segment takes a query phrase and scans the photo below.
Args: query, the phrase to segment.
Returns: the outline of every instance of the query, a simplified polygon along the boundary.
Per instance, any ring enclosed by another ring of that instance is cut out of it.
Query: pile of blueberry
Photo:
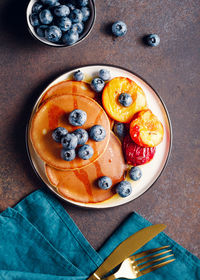
[[[48,41],[55,43],[66,45],[72,45],[76,43],[79,39],[84,30],[84,27],[90,16],[90,10],[88,6],[88,0],[75,0],[77,1],[69,0],[40,0],[35,2],[32,8],[32,12],[30,16],[30,23],[34,28],[36,33],[39,37],[44,38]]]
[[[52,136],[53,140],[57,142],[62,144],[61,156],[62,160],[71,161],[75,159],[76,155],[80,158],[84,160],[88,160],[92,157],[94,153],[93,149],[90,145],[86,144],[89,138],[97,142],[102,141],[106,136],[106,132],[104,128],[100,125],[95,125],[90,128],[88,132],[85,129],[79,128],[75,130],[71,133],[68,132],[66,128],[62,127],[58,127],[52,132]],[[87,119],[87,115],[85,111],[78,109],[74,109],[69,115],[68,121],[71,125],[76,127],[81,126],[85,123]]]

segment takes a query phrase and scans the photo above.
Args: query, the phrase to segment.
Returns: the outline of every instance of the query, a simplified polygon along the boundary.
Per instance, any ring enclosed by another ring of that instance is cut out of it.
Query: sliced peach
[[[65,170],[82,168],[97,160],[106,150],[110,136],[110,124],[107,116],[102,107],[94,100],[88,97],[80,95],[71,95],[55,95],[43,102],[33,117],[31,123],[30,132],[30,136],[34,149],[43,161],[56,168]],[[58,126],[65,127],[70,132],[71,132],[79,127],[72,127],[68,122],[68,114],[77,108],[87,112],[87,122],[81,127],[84,129],[88,129],[92,126],[98,124],[103,126],[106,131],[106,136],[104,140],[100,142],[96,142],[92,140],[88,140],[87,144],[91,145],[94,151],[94,155],[88,160],[77,158],[72,161],[68,162],[62,159],[60,155],[61,149],[62,148],[60,143],[56,143],[52,138],[52,131]]]
[[[117,77],[108,82],[108,83],[103,90],[102,99],[103,106],[108,115],[113,119],[120,122],[126,123],[130,122],[134,115],[134,114],[143,109],[146,108],[147,104],[145,95],[142,89],[133,81],[128,78],[122,77]],[[122,93],[127,93],[131,95],[133,101],[131,105],[129,107],[125,107],[120,104],[118,100],[119,96]]]
[[[45,93],[41,101],[42,102],[46,99],[54,95],[59,94],[80,94],[78,95],[82,94],[91,98],[95,98],[96,93],[90,88],[89,84],[86,83],[81,81],[73,81],[67,80],[56,84],[49,88]]]
[[[51,184],[56,187],[59,193],[63,196],[67,198],[78,202],[89,203],[94,203],[103,201],[113,196],[115,192],[113,187],[111,189],[105,190],[100,189],[97,185],[97,179],[102,176],[109,176],[112,180],[113,186],[120,181],[123,180],[126,167],[122,150],[121,144],[117,138],[111,132],[109,143],[105,153],[94,163],[84,168],[79,170],[69,171],[63,171],[55,169],[48,165],[46,165],[46,174]]]
[[[151,110],[147,109],[140,112],[135,115],[130,125],[130,135],[134,142],[141,146],[146,147],[154,147],[160,144],[162,141],[164,133],[164,129],[162,124],[158,119],[151,111]]]

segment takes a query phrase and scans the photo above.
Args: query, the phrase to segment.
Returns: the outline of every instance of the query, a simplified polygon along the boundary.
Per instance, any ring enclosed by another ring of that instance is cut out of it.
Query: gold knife
[[[89,280],[99,280],[110,271],[118,265],[126,258],[128,257],[143,246],[157,235],[166,228],[166,225],[162,224],[158,224],[156,225],[152,225],[145,228],[137,232],[129,237],[120,244],[106,259],[99,267],[88,279]]]

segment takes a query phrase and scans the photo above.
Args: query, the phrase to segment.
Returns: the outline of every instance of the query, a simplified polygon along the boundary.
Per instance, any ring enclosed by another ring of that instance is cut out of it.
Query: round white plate
[[[108,65],[92,65],[78,68],[68,72],[62,75],[56,79],[42,92],[34,106],[27,128],[26,143],[27,141],[27,149],[31,163],[37,174],[48,187],[50,189],[61,198],[73,204],[84,207],[97,208],[103,208],[119,206],[135,199],[148,190],[161,174],[168,160],[172,144],[172,128],[168,112],[162,100],[156,92],[144,80],[133,73],[122,68]],[[148,106],[151,110],[159,119],[162,123],[164,128],[164,137],[162,143],[156,147],[156,152],[154,158],[148,163],[141,166],[143,176],[138,182],[131,181],[133,190],[131,195],[125,198],[120,198],[117,194],[105,201],[98,203],[82,203],[73,201],[62,196],[58,193],[55,187],[50,184],[45,174],[44,163],[38,156],[34,150],[31,142],[29,136],[30,123],[39,103],[47,89],[60,82],[69,79],[71,79],[73,72],[79,69],[85,74],[85,81],[91,81],[92,78],[98,76],[98,71],[103,68],[109,69],[112,78],[119,76],[128,77],[137,83],[143,90],[146,96]]]

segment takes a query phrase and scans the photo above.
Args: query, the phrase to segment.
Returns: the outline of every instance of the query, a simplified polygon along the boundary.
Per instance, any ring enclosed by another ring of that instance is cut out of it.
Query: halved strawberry
[[[142,147],[137,144],[131,139],[130,135],[126,135],[123,142],[123,148],[126,161],[129,164],[135,166],[144,164],[150,161],[154,156],[156,149],[156,147]]]

